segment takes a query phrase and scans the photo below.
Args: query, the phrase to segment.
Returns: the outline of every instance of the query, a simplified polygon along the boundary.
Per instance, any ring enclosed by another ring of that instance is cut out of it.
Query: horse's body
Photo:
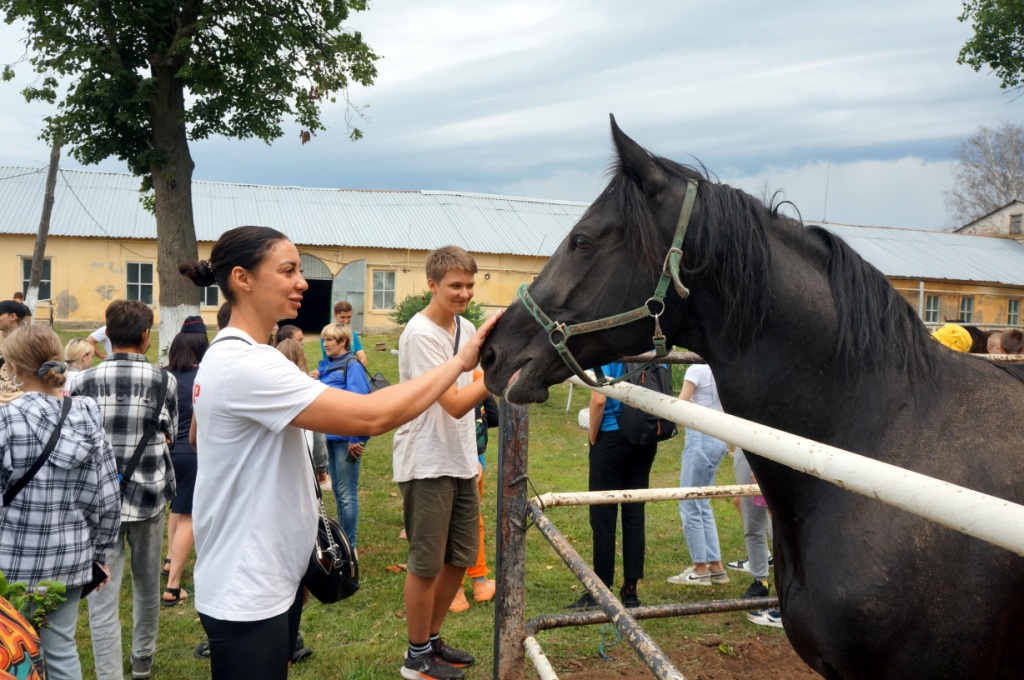
[[[726,412],[1018,503],[1024,502],[1024,383],[988,361],[953,353],[931,340],[914,312],[881,275],[835,236],[777,214],[743,192],[705,180],[696,171],[648,154],[612,125],[620,163],[611,183],[563,242],[529,290],[537,305],[557,322],[578,323],[640,307],[651,294],[675,227],[687,180],[700,180],[693,216],[683,244],[682,280],[691,290],[686,300],[671,291],[660,323],[670,343],[699,352],[712,367]],[[1024,558],[756,456],[749,459],[773,514],[776,583],[788,636],[797,652],[816,671],[828,678],[1024,678]],[[489,338],[482,357],[490,388],[516,402],[545,401],[548,388],[571,373],[523,304],[512,304]],[[569,339],[569,348],[583,366],[590,367],[649,350],[654,324],[648,320]]]

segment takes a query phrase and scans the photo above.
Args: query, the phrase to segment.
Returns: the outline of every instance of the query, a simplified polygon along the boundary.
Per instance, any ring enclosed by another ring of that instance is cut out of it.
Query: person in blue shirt
[[[591,393],[589,408],[589,491],[598,491],[649,488],[650,471],[657,451],[657,442],[643,445],[633,445],[625,440],[619,430],[618,417],[622,409],[622,404],[595,391]],[[626,607],[637,607],[641,604],[637,594],[637,584],[644,574],[645,542],[645,503],[590,505],[589,509],[593,540],[593,567],[597,576],[610,588],[614,581],[616,550],[616,526],[620,506],[622,516],[623,584],[620,590],[620,598]],[[588,592],[566,608],[581,612],[597,607],[597,603]],[[623,363],[613,363],[602,366],[603,373],[610,378],[620,377],[626,372]]]
[[[339,522],[352,546],[356,548],[358,514],[358,484],[361,459],[370,436],[352,436],[348,437],[328,434],[326,438],[328,451],[328,471],[336,500]],[[358,394],[369,394],[370,389],[368,376],[364,367],[351,351],[353,333],[348,325],[330,324],[321,331],[321,338],[329,362],[320,369],[319,380],[325,384]]]

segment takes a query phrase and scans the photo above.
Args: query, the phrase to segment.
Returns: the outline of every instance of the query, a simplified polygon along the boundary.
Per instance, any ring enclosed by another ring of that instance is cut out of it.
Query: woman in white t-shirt
[[[198,469],[193,506],[197,559],[195,570],[195,605],[209,640],[213,679],[256,678],[286,678],[303,599],[300,583],[314,544],[317,516],[313,469],[303,441],[302,429],[344,436],[382,434],[416,417],[436,401],[460,374],[476,367],[482,342],[499,314],[482,327],[455,357],[418,378],[364,396],[329,387],[309,377],[274,348],[262,343],[279,319],[296,318],[307,284],[301,272],[298,249],[281,232],[265,227],[239,227],[225,232],[213,247],[210,260],[183,262],[178,269],[198,286],[217,285],[232,306],[231,323],[218,334],[199,367],[193,394]]]

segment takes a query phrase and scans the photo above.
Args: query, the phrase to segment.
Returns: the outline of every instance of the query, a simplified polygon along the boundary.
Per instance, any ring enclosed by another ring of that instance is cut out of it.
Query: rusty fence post
[[[528,514],[527,456],[529,419],[527,407],[513,405],[502,399],[500,406],[499,455],[497,490],[496,573],[494,653],[494,680],[524,680],[526,523]]]

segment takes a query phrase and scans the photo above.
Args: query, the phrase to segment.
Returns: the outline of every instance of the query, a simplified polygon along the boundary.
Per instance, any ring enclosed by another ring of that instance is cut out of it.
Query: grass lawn
[[[301,628],[306,644],[314,650],[312,658],[294,667],[291,677],[301,679],[396,679],[406,641],[402,594],[404,575],[388,568],[406,562],[406,543],[398,537],[401,527],[401,500],[391,479],[391,435],[372,438],[365,453],[360,486],[360,545],[361,591],[349,600],[329,607],[312,600],[305,608]],[[537,492],[587,490],[587,434],[576,425],[577,412],[586,406],[589,391],[576,388],[569,413],[565,410],[569,387],[563,385],[552,388],[549,402],[530,407],[530,477]],[[666,583],[666,578],[681,571],[689,562],[676,502],[648,503],[646,577],[638,592],[644,605],[738,597],[750,583],[746,574],[731,571],[732,583],[707,589],[688,589]],[[205,636],[190,598],[184,605],[162,609],[154,678],[208,678],[209,662],[193,659],[193,649]],[[559,612],[583,592],[580,585],[542,537],[535,529],[528,536],[526,617]],[[453,645],[471,651],[479,661],[466,677],[490,679],[493,668],[494,605],[473,603],[467,612],[449,615],[442,632]],[[545,631],[537,636],[557,672],[584,667],[598,669],[609,665],[600,659],[601,626]],[[728,640],[728,632],[750,632],[741,612],[680,619],[647,620],[643,625],[659,643],[713,632]],[[586,507],[551,509],[550,516],[585,559],[590,559],[590,531]],[[729,500],[713,500],[725,561],[743,557],[742,528],[738,514]],[[678,487],[682,436],[661,444],[652,474],[651,487]],[[487,530],[489,565],[494,563],[495,478],[498,463],[496,428],[487,453],[488,474],[483,502]],[[397,347],[397,336],[370,336],[363,338],[372,372],[381,371],[391,382],[397,382],[397,357],[389,352],[372,349],[378,341],[387,343],[388,350]],[[629,677],[649,677],[624,640],[607,653]],[[79,619],[78,638],[86,678],[94,673],[88,623],[84,604]],[[121,600],[125,657],[129,654],[131,627],[130,578],[125,578]],[[718,484],[733,484],[731,456],[720,468]],[[319,347],[313,337],[305,344],[312,368],[319,357]],[[87,335],[89,331],[61,332],[63,342]],[[191,593],[191,563],[182,583]],[[325,491],[325,504],[333,515],[333,497]],[[782,631],[759,629],[761,634],[782,636]],[[681,369],[676,367],[676,388],[681,384]],[[259,503],[262,499],[250,497],[239,502]],[[528,661],[526,677],[536,677]],[[621,581],[621,559],[615,577]]]

